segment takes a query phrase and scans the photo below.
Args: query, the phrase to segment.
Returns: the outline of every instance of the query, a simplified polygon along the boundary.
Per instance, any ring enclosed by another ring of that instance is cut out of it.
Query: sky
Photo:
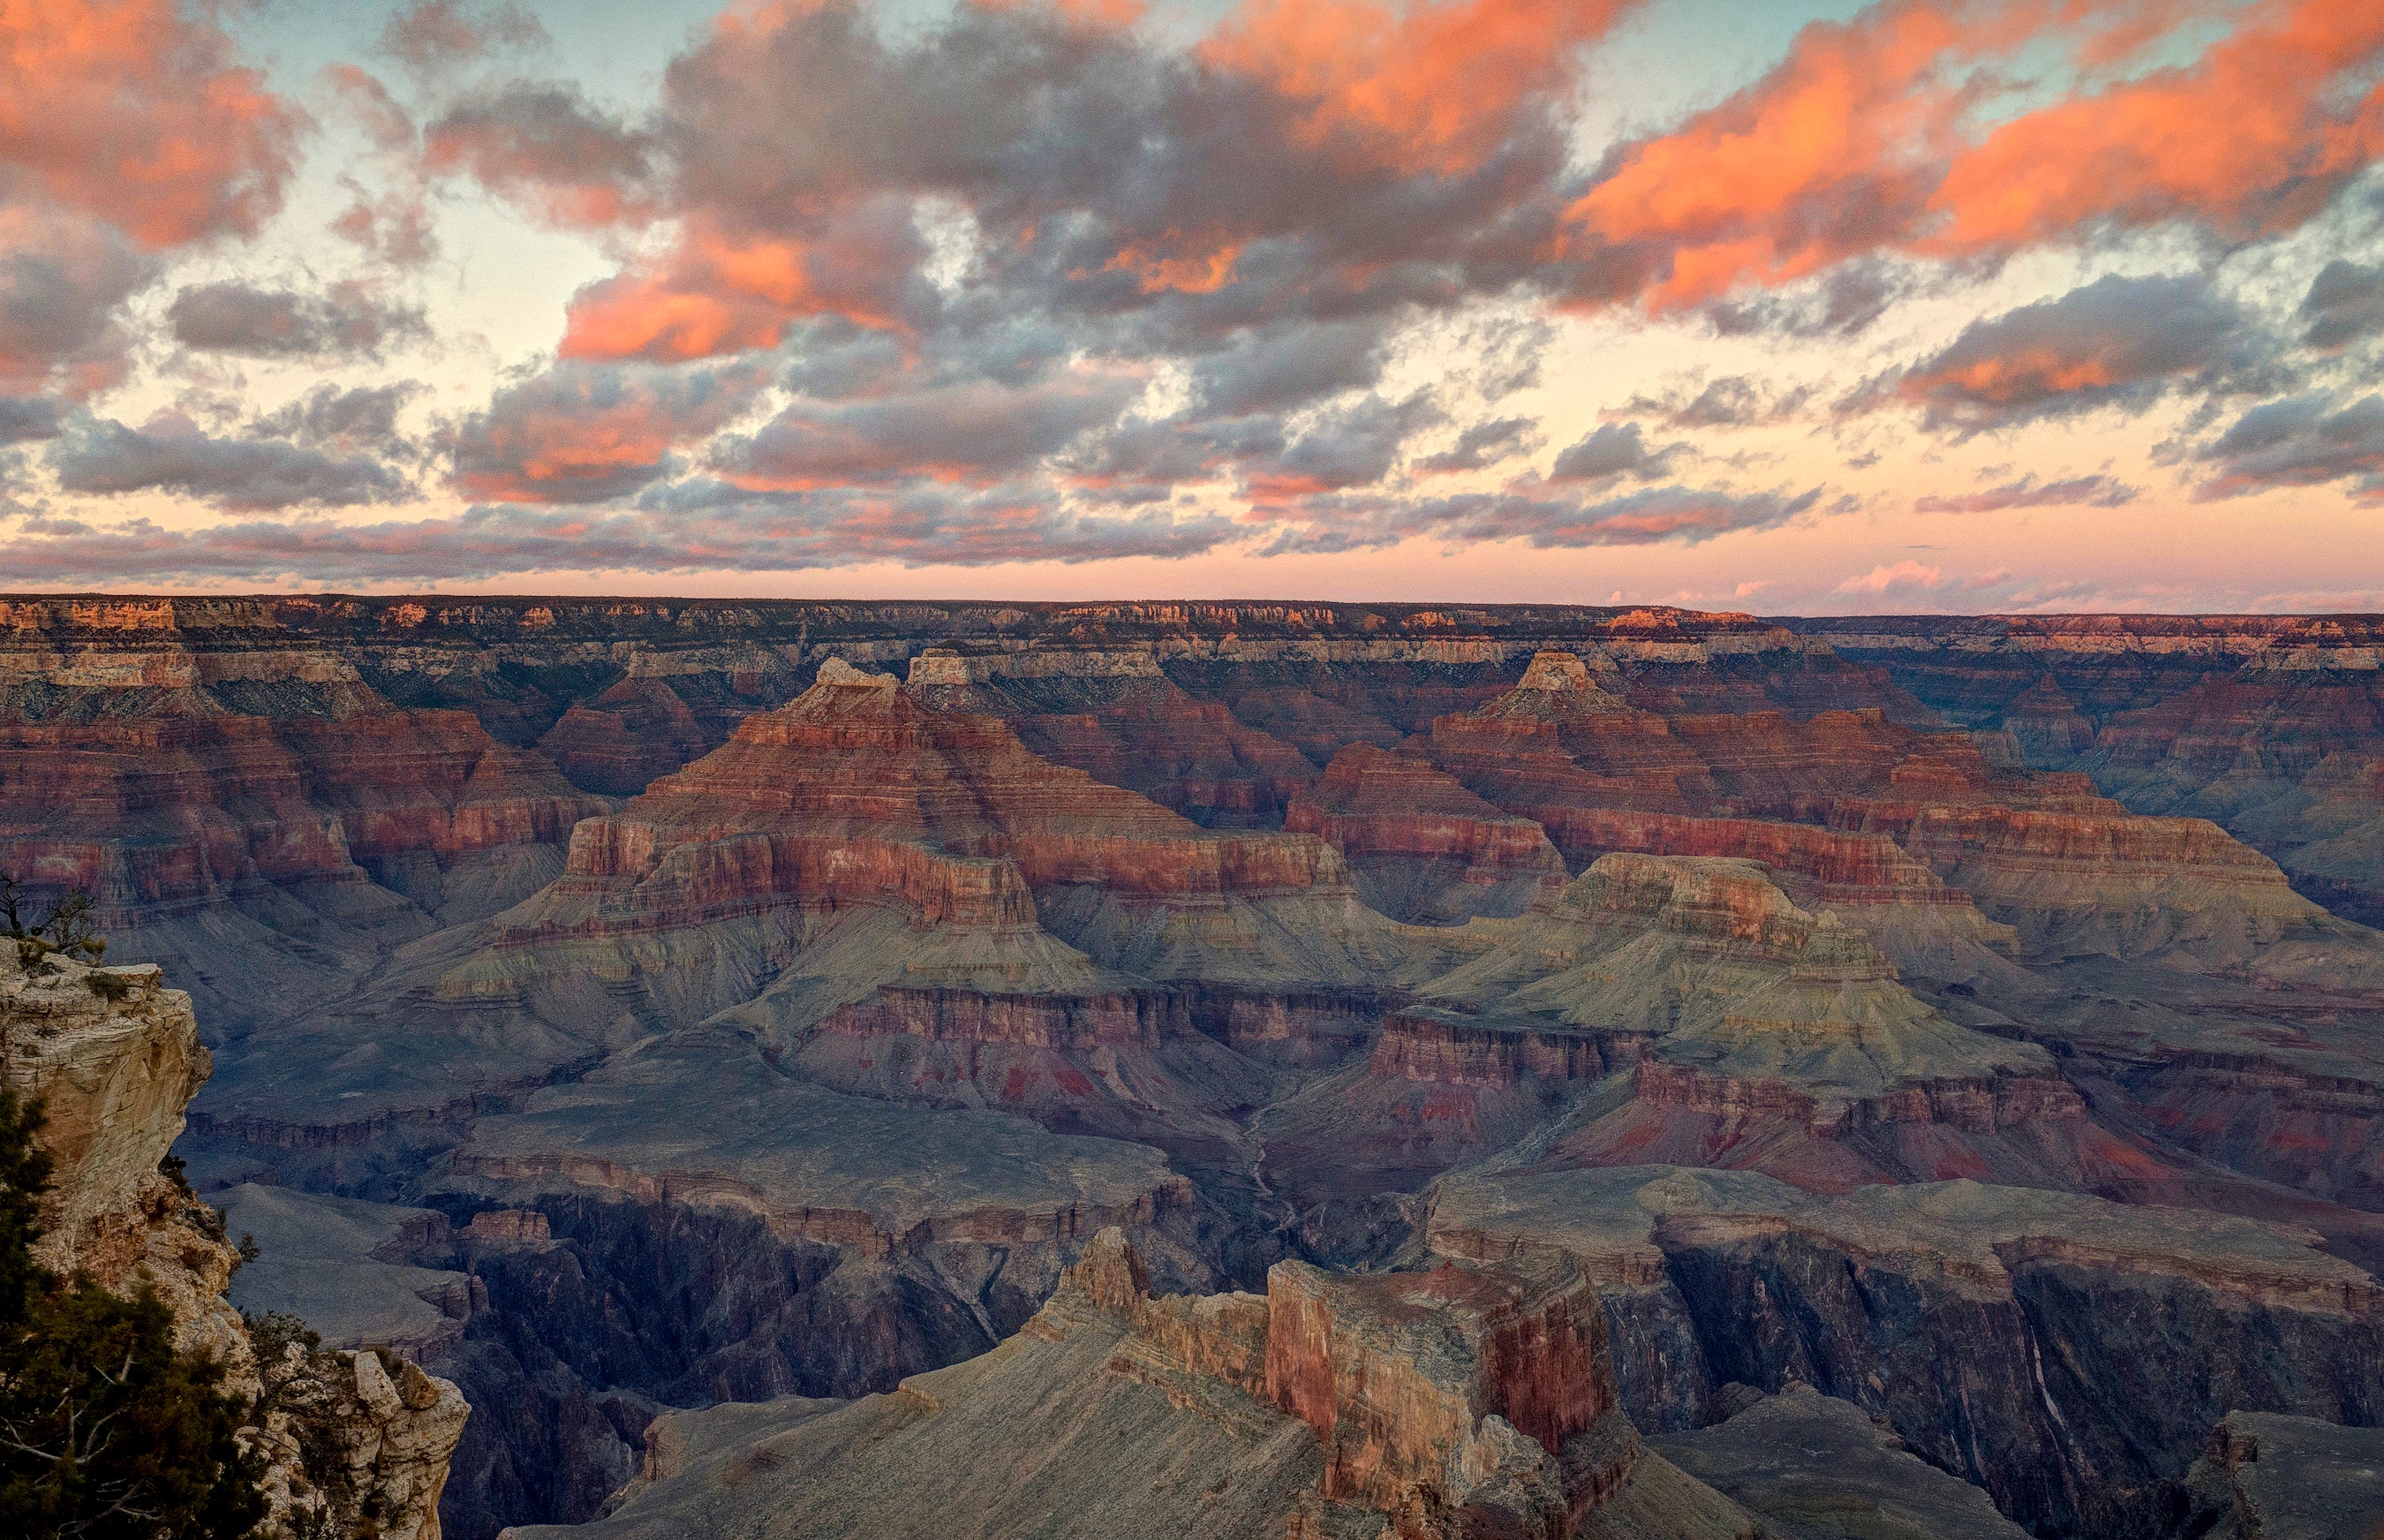
[[[1083,599],[1179,596],[1667,604],[1765,613],[2384,610],[2384,4],[2324,0],[0,0],[0,589]]]

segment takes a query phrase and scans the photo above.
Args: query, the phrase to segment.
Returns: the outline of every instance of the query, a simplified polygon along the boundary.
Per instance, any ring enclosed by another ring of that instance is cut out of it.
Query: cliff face
[[[42,1102],[47,1115],[39,1139],[55,1162],[37,1258],[49,1268],[125,1292],[145,1285],[173,1311],[177,1348],[208,1354],[228,1368],[227,1389],[250,1402],[254,1420],[242,1437],[265,1455],[272,1525],[289,1534],[322,1521],[342,1534],[368,1522],[392,1540],[439,1540],[438,1507],[449,1460],[469,1410],[456,1387],[392,1355],[317,1353],[295,1342],[263,1360],[225,1291],[241,1256],[225,1239],[221,1218],[160,1173],[159,1162],[182,1129],[182,1110],[210,1070],[185,993],[165,988],[155,966],[95,969],[53,959],[29,966],[0,957],[0,1070],[19,1095]]]
[[[1984,1488],[2001,1511],[2043,1534],[2165,1535],[2207,1430],[2231,1406],[2256,1403],[2337,1423],[2369,1424],[2376,1415],[2379,1287],[2366,1272],[2318,1250],[2316,1235],[2291,1227],[1968,1182],[1865,1188],[1832,1198],[1795,1195],[1759,1176],[1640,1167],[1449,1180],[1434,1194],[1430,1244],[1447,1255],[1493,1259],[1554,1249],[1598,1280],[1611,1326],[1621,1404],[1644,1428],[1682,1430],[1703,1423],[1732,1381],[1776,1393],[1800,1382],[1883,1420],[1913,1453]]]

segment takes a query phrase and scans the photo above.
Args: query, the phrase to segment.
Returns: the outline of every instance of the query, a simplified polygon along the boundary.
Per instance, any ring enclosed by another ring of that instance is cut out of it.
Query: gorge
[[[183,1202],[147,1185],[169,1143],[200,1201],[259,1249],[228,1282],[232,1305],[306,1317],[363,1396],[469,1402],[433,1497],[446,1535],[892,1534],[2204,1536],[2295,1534],[2287,1509],[2315,1491],[2330,1523],[2384,1510],[2384,622],[2367,616],[1782,619],[1662,609],[1266,603],[970,604],[324,597],[0,599],[0,870],[40,894],[89,891],[130,996],[56,1035],[43,986],[0,976],[12,1068],[139,1018],[142,1144],[79,1188],[90,1215]]]

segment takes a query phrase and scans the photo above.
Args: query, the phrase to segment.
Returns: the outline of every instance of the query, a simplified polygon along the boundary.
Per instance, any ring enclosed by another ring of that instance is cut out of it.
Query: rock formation
[[[1562,1263],[1537,1261],[1500,1268],[1452,1262],[1429,1273],[1336,1281],[1291,1262],[1278,1266],[1264,1295],[1149,1298],[1139,1258],[1114,1230],[1099,1236],[1042,1311],[994,1352],[854,1403],[784,1402],[731,1418],[702,1413],[657,1422],[646,1471],[618,1497],[590,1539],[701,1533],[724,1536],[1262,1534],[1430,1539],[1465,1535],[1750,1540],[1758,1531],[1745,1512],[1649,1452],[1613,1406],[1595,1291]],[[554,1540],[561,1531],[515,1530],[515,1540]]]
[[[2205,1455],[2189,1474],[2192,1509],[2184,1531],[2221,1540],[2369,1540],[2384,1528],[2384,1433],[2373,1428],[2346,1428],[2311,1419],[2241,1411],[2231,1413],[2213,1429]]]
[[[218,1215],[159,1169],[182,1125],[182,1109],[210,1070],[186,993],[165,988],[155,965],[94,970],[63,959],[0,957],[0,1070],[11,1088],[46,1112],[39,1141],[55,1163],[36,1258],[50,1270],[126,1292],[146,1286],[172,1311],[177,1349],[206,1354],[226,1367],[228,1393],[249,1402],[253,1422],[241,1437],[265,1457],[270,1526],[279,1534],[376,1533],[391,1540],[440,1540],[438,1508],[449,1459],[469,1410],[456,1387],[391,1354],[319,1352],[287,1337],[256,1343],[225,1292],[242,1260]]]
[[[1198,1447],[1234,1484],[1171,1486],[1167,1513],[1378,1529],[1397,1515],[1324,1493],[1326,1464],[1416,1478],[1402,1419],[1429,1412],[1465,1468],[1432,1488],[1545,1526],[1569,1466],[1466,1372],[1403,1382],[1391,1422],[1359,1396],[1322,1431],[1263,1388],[1265,1279],[1316,1303],[1335,1379],[1426,1320],[1448,1366],[1481,1362],[1509,1310],[1546,1318],[1529,1280],[1410,1298],[1444,1261],[1558,1253],[1595,1277],[1620,1407],[1664,1438],[1794,1422],[1846,1465],[1815,1492],[1883,1523],[1898,1462],[1917,1459],[2041,1534],[2138,1536],[2229,1505],[2258,1461],[2208,1455],[2209,1427],[2232,1413],[2372,1423],[2370,1283],[2384,1255],[2384,965],[2375,932],[2384,629],[2362,617],[1903,617],[1783,621],[1651,608],[1252,603],[974,604],[471,599],[0,600],[0,875],[98,891],[115,961],[158,962],[192,988],[216,1068],[179,1146],[194,1180],[267,1246],[233,1297],[317,1317],[335,1366],[292,1362],[290,1407],[354,1397],[371,1344],[413,1353],[475,1401],[441,1500],[452,1534],[591,1518],[645,1460],[775,1492],[768,1461],[828,1433],[901,1475],[965,1424],[994,1532],[1069,1509],[1060,1469],[1020,1478],[1016,1430],[1098,1403],[1096,1449],[1173,1449],[1188,1407],[1246,1432]],[[1174,1304],[1044,1307],[1111,1223]],[[1731,1459],[1754,1521],[1792,1533],[1807,1475]],[[162,1059],[95,1101],[169,1130]],[[1084,1522],[1150,1521],[1159,1498],[1127,1480],[1078,1495]],[[127,1255],[195,1229],[118,1222]],[[1477,1224],[1459,1198],[1496,1187],[1514,1199]],[[96,1242],[116,1196],[71,1218]]]

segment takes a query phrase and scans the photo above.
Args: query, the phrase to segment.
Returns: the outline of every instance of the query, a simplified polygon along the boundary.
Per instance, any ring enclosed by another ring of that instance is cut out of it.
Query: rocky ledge
[[[226,1292],[242,1254],[227,1241],[223,1218],[159,1169],[183,1125],[183,1109],[211,1069],[185,992],[165,988],[156,967],[94,969],[60,959],[0,958],[0,1074],[20,1096],[40,1101],[48,1115],[39,1140],[55,1162],[38,1255],[43,1265],[126,1293],[147,1285],[173,1313],[177,1348],[210,1355],[226,1366],[228,1390],[251,1403],[253,1420],[242,1438],[265,1456],[271,1530],[281,1535],[375,1534],[386,1540],[440,1540],[439,1500],[469,1409],[458,1388],[391,1352],[323,1352],[282,1331],[254,1336]]]

